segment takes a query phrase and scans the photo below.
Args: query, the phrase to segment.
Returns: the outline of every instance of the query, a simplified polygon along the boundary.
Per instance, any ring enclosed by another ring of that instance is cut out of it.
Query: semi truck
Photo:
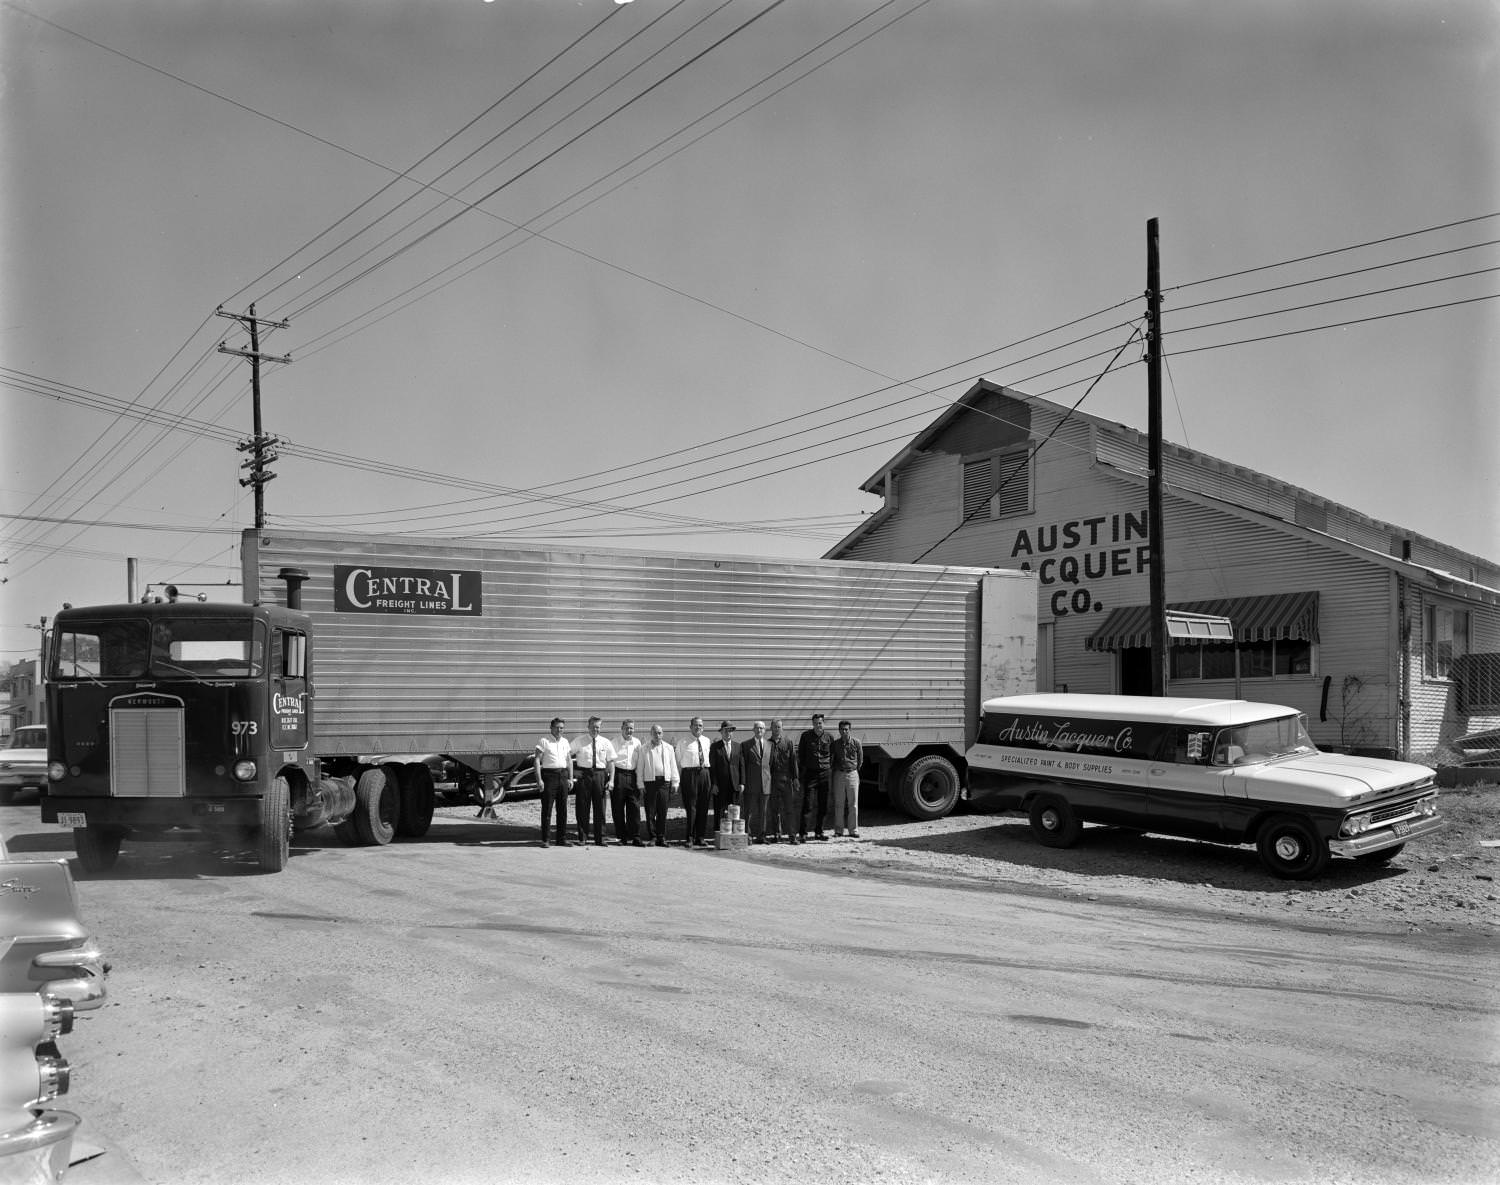
[[[253,529],[242,535],[243,604],[162,601],[64,609],[55,616],[47,661],[48,765],[42,819],[71,829],[81,866],[92,873],[112,867],[125,838],[187,827],[222,845],[251,846],[262,870],[279,871],[287,864],[293,832],[327,824],[347,844],[376,846],[426,834],[435,811],[431,757],[490,788],[529,759],[552,717],[661,724],[670,737],[699,715],[708,721],[782,718],[794,729],[816,712],[853,721],[866,753],[864,777],[916,818],[941,817],[958,803],[985,698],[1035,690],[1037,601],[1033,574],[1011,570],[635,551],[470,539]]]

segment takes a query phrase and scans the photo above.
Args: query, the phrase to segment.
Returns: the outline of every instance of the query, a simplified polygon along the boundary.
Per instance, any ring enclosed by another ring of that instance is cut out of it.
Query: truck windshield
[[[151,619],[121,619],[94,622],[71,621],[58,627],[50,678],[61,681],[155,678],[160,680],[251,677],[261,673],[265,648],[265,630],[262,622],[247,618],[182,618],[158,617]]]
[[[1316,752],[1316,748],[1306,730],[1304,718],[1299,713],[1224,729],[1218,733],[1213,754],[1213,764],[1230,765],[1262,761],[1278,757]]]

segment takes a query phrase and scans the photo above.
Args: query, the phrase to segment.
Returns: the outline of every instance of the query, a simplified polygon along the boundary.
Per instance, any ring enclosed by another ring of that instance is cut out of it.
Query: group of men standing
[[[567,721],[557,716],[536,746],[533,761],[541,795],[541,847],[553,843],[552,818],[555,809],[557,846],[571,846],[567,825],[567,800],[573,793],[579,842],[605,846],[605,806],[608,802],[617,844],[666,846],[667,809],[672,791],[679,792],[685,813],[682,847],[709,847],[709,828],[717,832],[730,804],[740,805],[750,843],[807,843],[810,823],[815,840],[827,840],[825,825],[831,805],[833,834],[858,839],[858,790],[863,751],[848,719],[840,722],[837,737],[824,730],[825,715],[817,712],[796,744],[783,732],[781,719],[754,722],[750,739],[735,741],[736,725],[722,720],[719,740],[708,740],[701,716],[690,719],[688,735],[668,744],[659,725],[651,725],[647,742],[636,737],[633,719],[622,720],[617,738],[600,736],[601,717],[589,717],[587,734],[570,742],[563,734]]]

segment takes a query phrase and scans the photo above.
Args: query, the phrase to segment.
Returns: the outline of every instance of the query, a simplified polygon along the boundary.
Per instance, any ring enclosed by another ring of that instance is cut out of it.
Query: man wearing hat
[[[729,805],[737,801],[737,791],[743,780],[741,747],[731,739],[736,727],[730,720],[723,720],[719,729],[721,739],[714,741],[710,749],[710,768],[714,794],[713,803],[713,830],[717,833]]]

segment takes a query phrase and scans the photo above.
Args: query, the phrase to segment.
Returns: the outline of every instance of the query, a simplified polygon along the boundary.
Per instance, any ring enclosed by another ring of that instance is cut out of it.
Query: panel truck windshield
[[[246,678],[260,674],[264,660],[265,630],[262,622],[244,618],[174,618],[157,616],[151,619],[116,619],[94,622],[73,620],[58,628],[50,677],[60,682],[151,678],[160,680]]]
[[[1311,753],[1317,751],[1306,729],[1302,715],[1288,715],[1222,730],[1219,734],[1215,750],[1215,764],[1234,764],[1263,761],[1273,758]]]

